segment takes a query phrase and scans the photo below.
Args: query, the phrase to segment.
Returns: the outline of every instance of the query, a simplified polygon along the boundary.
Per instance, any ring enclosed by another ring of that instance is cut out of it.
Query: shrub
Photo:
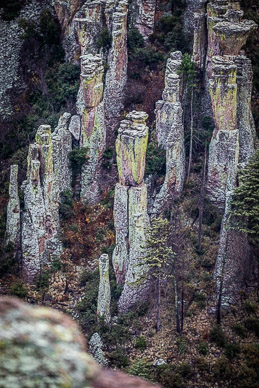
[[[206,342],[201,342],[199,345],[199,353],[203,355],[207,355],[208,353],[208,349],[209,351],[208,347],[208,343]]]
[[[14,271],[16,264],[14,248],[13,244],[10,242],[7,246],[0,250],[0,278],[9,273]]]
[[[41,271],[40,274],[36,275],[34,279],[35,287],[36,285],[36,290],[39,291],[43,289],[45,289],[49,287],[50,275],[48,271],[44,270],[45,271]]]
[[[106,49],[107,50],[111,47],[112,39],[111,35],[108,29],[109,28],[104,28],[99,34],[97,38],[97,47],[100,49],[102,47]]]
[[[56,272],[60,270],[61,268],[61,263],[60,258],[56,258],[52,260],[51,264],[51,268],[53,272]]]
[[[220,325],[215,325],[210,331],[210,341],[215,343],[220,347],[224,347],[226,339],[223,331]]]
[[[198,292],[195,292],[194,299],[195,303],[196,301],[200,309],[204,309],[206,306],[206,295],[203,294]]]
[[[187,349],[187,346],[186,341],[184,337],[179,337],[176,342],[178,347],[178,350],[179,354],[185,353]]]
[[[250,301],[246,301],[245,305],[244,303],[244,308],[246,312],[250,315],[251,314],[255,314],[257,310],[257,305],[254,303]]]
[[[108,170],[110,170],[112,167],[112,161],[114,153],[114,149],[111,147],[110,147],[106,149],[103,154],[102,165],[102,166]]]
[[[155,143],[151,141],[148,145],[147,149],[146,160],[146,176],[155,174],[155,175],[159,177],[165,175],[166,169],[166,154],[165,150],[160,147]]]
[[[72,181],[73,186],[75,184],[75,180],[77,176],[80,172],[82,167],[87,161],[89,158],[87,154],[88,152],[88,148],[84,147],[77,149],[73,149],[73,150],[69,152],[68,156],[70,161],[70,167],[72,170],[72,175],[73,177],[72,179],[73,183]]]
[[[142,48],[144,45],[144,39],[140,32],[139,33],[138,29],[133,28],[128,30],[127,41],[127,43],[129,51],[134,51],[138,48]]]
[[[130,375],[138,376],[138,377],[142,378],[147,379],[150,377],[151,365],[146,359],[137,359],[131,364],[127,371]]]
[[[183,362],[176,366],[175,372],[180,374],[184,379],[190,379],[192,377],[193,373],[192,368],[190,364],[186,362]]]
[[[69,189],[67,189],[62,192],[61,192],[60,196],[59,213],[61,218],[65,220],[66,220],[70,218],[74,215],[73,206],[73,194],[71,190]]]
[[[28,292],[27,288],[25,284],[22,280],[20,280],[13,282],[11,285],[11,291],[12,295],[14,295],[20,298],[24,298],[26,297]]]
[[[258,338],[259,336],[259,320],[253,317],[249,317],[251,318],[247,318],[244,323],[245,327],[250,331],[254,332],[254,333]]]
[[[222,380],[231,378],[232,374],[231,366],[229,362],[226,358],[222,357],[220,357],[215,363],[212,368],[212,371],[215,377],[218,379]]]
[[[141,336],[137,337],[137,338],[135,342],[135,348],[139,349],[140,350],[145,350],[147,347],[147,342],[145,337],[144,336]]]
[[[130,363],[130,361],[128,357],[123,350],[119,349],[117,349],[114,351],[109,353],[108,356],[112,366],[115,367],[119,368],[123,368],[127,367]]]
[[[240,352],[240,346],[238,344],[232,343],[226,343],[225,346],[225,355],[231,360],[237,356]]]
[[[234,332],[242,338],[245,338],[247,335],[247,329],[242,325],[238,323],[234,324],[232,328]]]
[[[136,59],[143,64],[143,65],[156,67],[156,65],[164,60],[163,54],[160,52],[156,51],[151,47],[148,47],[144,48],[137,48],[133,54],[132,57]]]
[[[19,14],[22,8],[25,6],[26,0],[11,0],[13,1],[8,0],[4,0],[2,1],[1,2],[2,16],[3,20],[10,21],[16,18]]]

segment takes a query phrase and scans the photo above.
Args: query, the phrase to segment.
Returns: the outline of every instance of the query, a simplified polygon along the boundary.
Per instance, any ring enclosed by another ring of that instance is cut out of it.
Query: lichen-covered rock
[[[24,278],[30,282],[33,281],[34,276],[40,271],[40,267],[44,264],[48,264],[52,259],[60,254],[62,247],[57,235],[59,226],[59,208],[60,192],[70,187],[71,181],[71,172],[69,168],[69,163],[68,154],[71,150],[72,146],[72,142],[71,135],[68,129],[69,125],[70,114],[65,113],[60,119],[57,127],[52,135],[50,125],[41,125],[38,130],[35,137],[35,143],[29,146],[27,174],[27,179],[23,182],[24,198],[24,209],[22,219],[22,268]]]
[[[99,167],[100,162],[106,143],[106,130],[104,116],[103,89],[103,76],[104,70],[101,55],[95,55],[89,54],[81,57],[81,80],[77,103],[77,110],[81,117],[81,139],[80,146],[88,148],[88,162],[82,167],[81,180],[81,198],[93,203],[97,201],[100,195],[98,179]]]
[[[156,5],[157,1],[155,0],[136,0],[136,19],[134,25],[135,28],[137,28],[144,38],[148,38],[149,35],[153,33],[155,18],[156,9]]]
[[[252,156],[254,152],[254,142],[255,136],[251,108],[252,80],[253,76],[251,62],[248,58],[243,55],[238,56],[233,58],[234,63],[237,65],[237,124],[239,132],[239,167],[244,167]]]
[[[122,284],[124,283],[126,273],[128,265],[128,255],[129,249],[128,232],[128,193],[129,187],[120,184],[116,184],[115,190],[114,201],[114,208],[113,212],[114,218],[114,224],[116,232],[116,243],[112,258],[113,266],[116,277],[117,283]]]
[[[72,135],[74,139],[78,141],[80,140],[81,132],[81,120],[79,115],[73,115],[71,118],[71,120],[69,126],[69,131]]]
[[[24,388],[28,387],[35,388],[57,387],[76,388],[84,388],[88,387],[95,388],[150,388],[154,385],[135,377],[130,376],[118,371],[109,370],[98,365],[86,351],[85,339],[78,326],[71,318],[56,310],[27,304],[17,299],[2,296],[0,300],[0,343],[1,347],[0,358],[0,383],[2,388]]]
[[[89,351],[90,353],[98,364],[105,366],[108,366],[109,363],[107,358],[106,358],[104,353],[102,349],[103,347],[104,346],[100,336],[98,333],[94,333],[91,338],[89,342]]]
[[[20,57],[23,44],[23,39],[20,38],[24,30],[19,25],[19,20],[24,18],[30,22],[36,22],[39,20],[42,9],[46,7],[46,3],[35,0],[31,0],[26,2],[18,17],[10,21],[5,21],[0,17],[0,121],[8,120],[15,113],[13,99],[18,94],[24,91],[26,87],[20,71]]]
[[[5,243],[6,247],[10,242],[17,251],[20,241],[20,203],[18,191],[18,165],[11,165],[10,170],[9,194],[9,199],[7,207],[6,231],[5,236]]]
[[[237,87],[236,78],[237,68],[233,61],[227,56],[222,57],[216,56],[212,60],[212,77],[210,81],[210,92],[212,104],[215,127],[209,150],[208,173],[208,181],[207,186],[210,199],[216,203],[220,207],[224,209],[225,203],[225,194],[227,178],[229,169],[237,170],[238,159],[239,155],[239,136],[237,128]]]
[[[144,299],[146,295],[148,287],[146,276],[147,269],[143,262],[142,257],[144,256],[146,236],[146,230],[149,225],[149,218],[147,212],[147,189],[143,181],[145,170],[145,160],[148,137],[148,129],[145,123],[148,115],[144,112],[139,112],[133,111],[127,115],[126,120],[122,120],[116,142],[117,161],[120,183],[116,185],[114,204],[114,215],[116,235],[116,245],[113,254],[113,265],[116,276],[117,282],[125,284],[119,302],[119,311],[125,312],[138,301]]]
[[[120,312],[126,312],[137,302],[143,300],[147,297],[149,287],[148,274],[148,269],[142,259],[145,254],[146,233],[149,226],[149,217],[147,213],[147,189],[145,184],[142,184],[137,187],[130,187],[128,193],[128,206],[129,244],[128,263],[124,286],[118,305]]]
[[[108,69],[106,75],[105,89],[104,96],[105,122],[108,134],[114,135],[115,128],[118,125],[123,108],[125,94],[124,91],[127,79],[127,65],[128,61],[127,50],[127,26],[128,4],[128,0],[118,0],[116,7],[111,17],[112,45],[108,57]]]
[[[206,12],[205,7],[203,2],[199,12],[195,12],[193,16],[194,23],[193,36],[193,61],[195,62],[197,69],[201,70],[204,68],[206,56],[206,49],[207,41],[206,43],[207,38],[206,31]]]
[[[70,131],[69,132],[71,113],[64,113],[59,120],[58,125],[52,135],[53,151],[53,169],[55,176],[55,181],[58,187],[56,200],[59,201],[60,192],[70,188],[72,179],[71,170],[69,166],[69,154],[72,149],[72,137]]]
[[[157,102],[156,107],[156,127],[158,142],[159,145],[166,149],[166,174],[164,182],[160,191],[157,195],[152,209],[152,213],[156,214],[160,213],[163,208],[173,196],[173,195],[181,192],[183,188],[185,169],[184,129],[183,124],[183,112],[180,99],[181,91],[181,78],[177,72],[181,63],[182,56],[181,52],[173,52],[167,62],[165,77],[165,88],[162,95],[163,100]]]
[[[1,385],[3,388],[16,387],[45,387],[49,386],[64,387],[82,387],[89,386],[90,382],[95,379],[99,372],[99,367],[85,351],[85,340],[78,327],[70,318],[59,312],[42,307],[32,307],[15,299],[5,298],[0,299],[0,341],[1,345],[0,362],[0,367]]]
[[[99,287],[98,296],[97,309],[97,313],[101,318],[102,316],[107,323],[111,320],[110,312],[111,290],[110,292],[109,270],[109,258],[108,254],[102,254],[99,259],[99,270],[100,276]]]
[[[117,163],[120,181],[121,184],[127,186],[136,186],[142,183],[144,178],[146,153],[148,138],[148,129],[145,123],[148,116],[145,112],[141,112],[133,111],[126,116],[126,120],[121,121],[119,132],[116,142]]]

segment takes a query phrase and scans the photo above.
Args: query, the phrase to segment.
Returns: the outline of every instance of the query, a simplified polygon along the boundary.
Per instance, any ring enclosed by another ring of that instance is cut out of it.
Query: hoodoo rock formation
[[[10,171],[9,194],[9,199],[7,209],[6,231],[5,238],[5,244],[7,247],[10,242],[16,250],[19,248],[20,238],[19,240],[20,234],[20,201],[18,191],[18,165],[11,165]]]
[[[110,307],[111,295],[109,277],[109,256],[106,254],[102,254],[99,259],[99,269],[100,275],[99,290],[98,294],[97,313],[99,316],[104,318],[104,319],[107,323],[109,322],[111,318],[110,313]]]
[[[182,104],[181,106],[182,83],[181,76],[177,73],[181,63],[182,56],[181,52],[172,52],[167,62],[165,77],[165,88],[162,96],[163,100],[158,101],[156,104],[156,130],[159,145],[166,150],[166,176],[162,187],[157,195],[153,206],[152,213],[158,214],[162,211],[164,207],[173,197],[181,192],[183,188],[185,173],[185,159],[184,138],[183,115]]]
[[[116,246],[113,253],[113,265],[118,283],[124,283],[124,287],[120,298],[119,305],[120,311],[127,311],[133,304],[142,299],[145,295],[147,284],[147,279],[145,279],[146,268],[141,262],[144,252],[146,230],[149,224],[149,218],[147,212],[147,189],[143,181],[145,169],[145,160],[148,137],[148,129],[145,123],[148,115],[144,112],[133,111],[126,116],[126,120],[123,120],[120,125],[118,137],[116,142],[117,160],[120,182],[116,185],[114,205],[114,215],[116,235]]]

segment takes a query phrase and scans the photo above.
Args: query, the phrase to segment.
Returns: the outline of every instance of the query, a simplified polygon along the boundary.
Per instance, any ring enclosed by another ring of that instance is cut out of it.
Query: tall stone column
[[[149,225],[149,218],[147,212],[147,190],[146,186],[143,182],[145,169],[145,160],[148,137],[148,129],[145,123],[148,115],[144,112],[140,112],[132,111],[121,123],[118,136],[116,143],[117,161],[120,182],[116,186],[115,192],[114,215],[116,234],[116,245],[113,254],[113,264],[117,282],[125,285],[119,302],[119,311],[125,312],[138,301],[145,298],[148,286],[146,277],[147,269],[141,258],[143,257],[145,251],[146,231]]]
[[[107,323],[109,322],[111,318],[110,313],[110,308],[111,294],[110,290],[109,273],[109,258],[107,254],[104,254],[100,256],[99,261],[99,269],[100,275],[99,290],[98,294],[97,313],[99,316],[104,318],[104,319]]]
[[[108,59],[108,69],[106,75],[104,98],[105,120],[105,124],[107,129],[107,133],[113,137],[115,129],[119,122],[124,105],[124,91],[127,79],[127,65],[128,61],[127,50],[127,26],[128,4],[128,0],[119,0],[113,13],[112,13],[110,25],[112,36],[112,46],[109,52]],[[106,5],[110,7],[110,4]]]
[[[172,198],[174,194],[179,194],[183,188],[185,172],[185,158],[184,139],[183,112],[181,102],[181,95],[182,81],[178,71],[181,61],[182,56],[181,52],[178,51],[171,54],[167,62],[165,77],[165,88],[163,92],[162,99],[156,103],[156,129],[158,141],[158,144],[166,150],[166,174],[164,182],[160,191],[157,195],[151,212],[155,215],[160,213],[164,207]]]
[[[22,216],[22,269],[25,280],[32,282],[35,275],[39,273],[42,265],[51,263],[52,258],[60,255],[62,247],[57,235],[59,227],[59,207],[60,193],[65,189],[70,187],[71,179],[71,173],[69,166],[68,154],[72,148],[72,140],[71,135],[68,129],[71,115],[66,112],[60,119],[58,125],[52,135],[50,125],[41,125],[38,130],[35,137],[35,142],[29,146],[28,156],[27,179],[23,182],[22,186],[24,193],[24,208]]]
[[[78,94],[77,107],[77,112],[81,117],[81,136],[80,147],[85,147],[89,149],[87,154],[89,158],[86,164],[82,166],[81,181],[81,199],[96,203],[99,197],[99,185],[98,181],[99,165],[106,143],[106,129],[104,119],[103,86],[103,78],[104,70],[101,55],[97,54],[95,55],[89,54],[81,57],[81,82]]]
[[[9,194],[9,199],[7,207],[6,231],[5,236],[5,245],[6,247],[9,243],[13,244],[14,249],[18,249],[20,241],[20,202],[18,192],[18,165],[11,165],[10,170]]]
[[[210,82],[210,90],[215,126],[215,130],[211,141],[209,150],[208,173],[208,179],[207,188],[210,199],[217,204],[220,208],[224,209],[225,205],[226,185],[229,171],[237,171],[239,152],[239,135],[237,127],[237,87],[236,78],[237,68],[233,61],[227,56],[221,57],[217,56],[212,58],[212,76]]]

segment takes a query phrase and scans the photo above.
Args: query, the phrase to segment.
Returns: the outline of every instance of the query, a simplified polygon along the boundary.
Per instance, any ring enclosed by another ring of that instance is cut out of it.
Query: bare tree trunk
[[[175,274],[173,278],[174,280],[174,285],[175,303],[176,319],[176,328],[178,333],[181,333],[180,323],[179,316],[179,312],[178,299],[177,282]]]
[[[161,276],[159,273],[158,277],[157,288],[158,286],[157,295],[157,318],[156,327],[156,331],[159,331],[161,327],[161,312],[160,314],[161,306]]]
[[[202,177],[202,182],[200,195],[199,214],[199,220],[198,239],[198,246],[199,252],[201,251],[201,247],[202,229],[203,214],[204,208],[204,199],[205,189],[206,173],[207,155],[207,145],[205,145],[205,153],[203,166]]]
[[[193,104],[194,92],[194,88],[192,85],[191,94],[191,105],[190,107],[191,111],[191,115],[190,132],[190,141],[189,154],[189,158],[187,174],[187,182],[189,182],[191,168],[192,160],[193,141],[193,121],[194,123],[193,114]]]
[[[184,282],[182,282],[182,288],[181,303],[181,331],[183,331],[184,314]]]

